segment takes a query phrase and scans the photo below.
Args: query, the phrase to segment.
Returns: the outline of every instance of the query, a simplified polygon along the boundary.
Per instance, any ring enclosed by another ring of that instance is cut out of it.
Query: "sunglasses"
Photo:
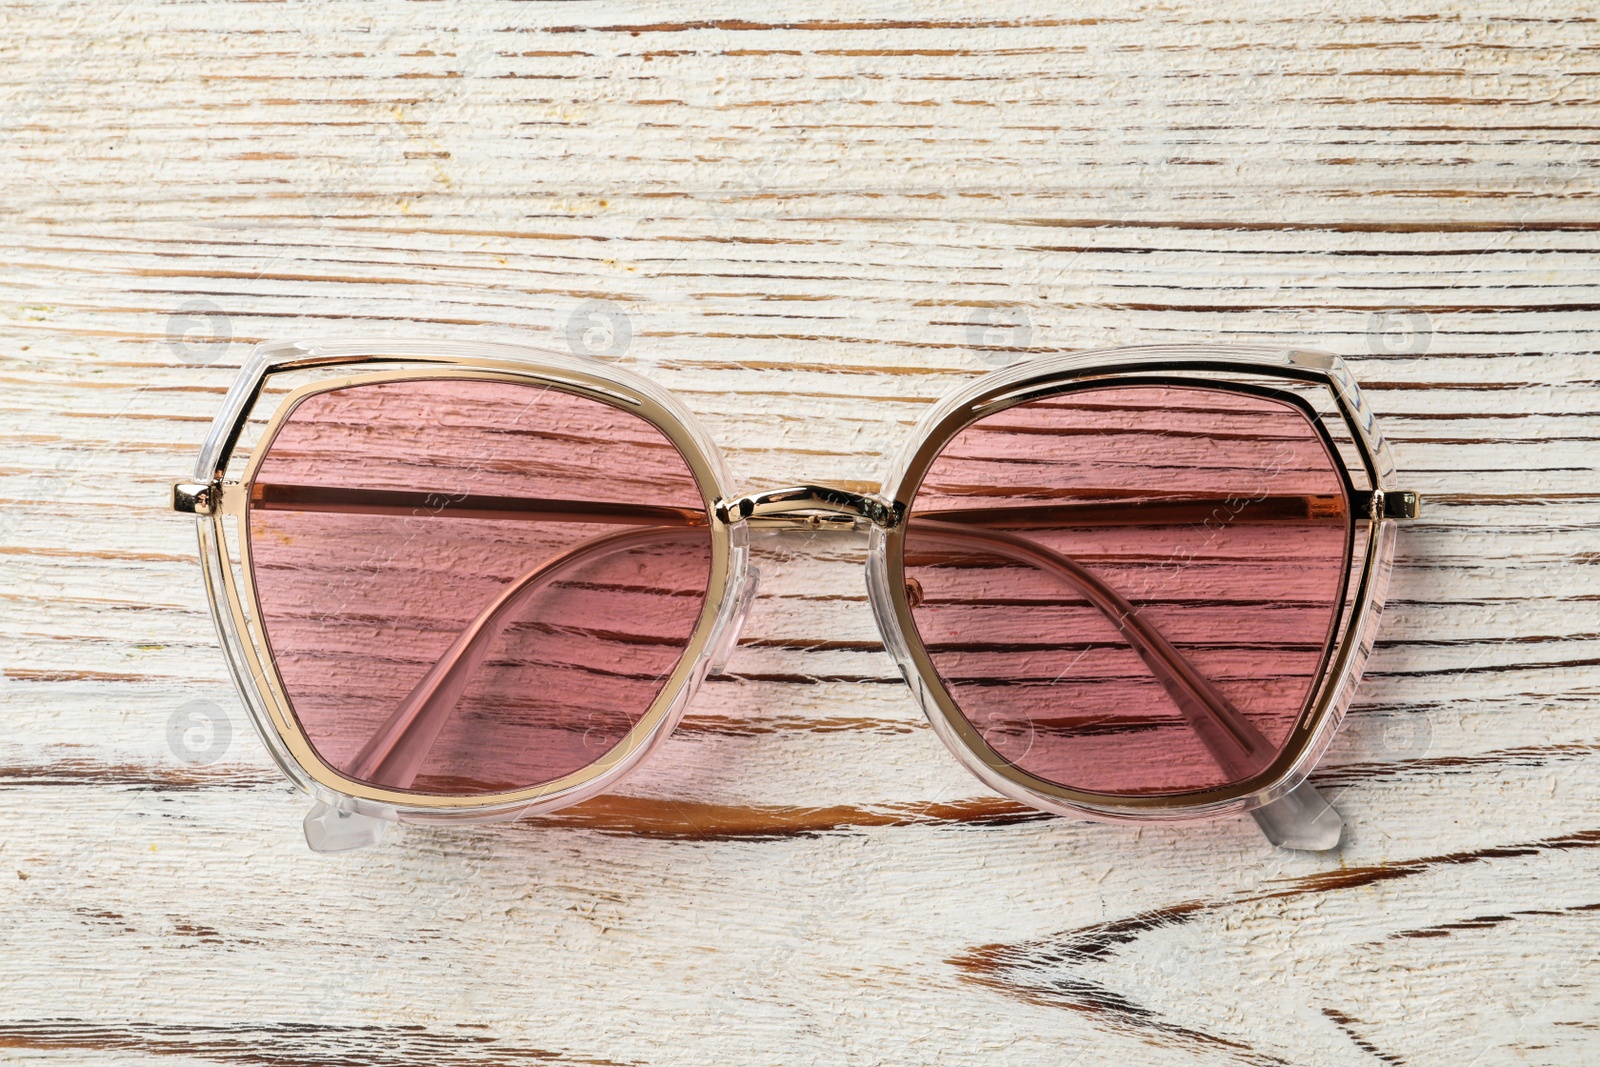
[[[1395,489],[1392,458],[1355,383],[1337,356],[1282,348],[1154,347],[1107,349],[1037,360],[981,376],[931,409],[877,493],[808,485],[738,496],[715,445],[682,403],[644,378],[613,365],[514,345],[335,342],[262,344],[242,369],[210,431],[191,482],[174,486],[174,510],[196,516],[206,588],[230,671],[268,749],[290,779],[316,799],[304,827],[311,848],[332,853],[375,843],[392,822],[488,822],[555,810],[610,789],[669,735],[704,677],[722,672],[758,589],[748,545],[754,529],[867,532],[867,591],[883,640],[938,736],[973,774],[1002,795],[1047,812],[1112,821],[1194,820],[1250,811],[1272,843],[1301,850],[1336,847],[1343,820],[1306,780],[1352,700],[1380,618],[1399,520],[1417,516],[1417,494]]]

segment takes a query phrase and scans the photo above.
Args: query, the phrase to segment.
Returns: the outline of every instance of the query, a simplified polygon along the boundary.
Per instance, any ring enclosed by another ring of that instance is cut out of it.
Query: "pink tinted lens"
[[[957,433],[929,468],[909,511],[904,572],[916,629],[949,693],[972,726],[1001,758],[1045,781],[1082,791],[1121,795],[1191,792],[1242,782],[1268,767],[1282,753],[1319,673],[1341,605],[1350,551],[1351,512],[1336,460],[1306,412],[1286,399],[1198,386],[1145,384],[1087,389],[1023,404],[981,419]]]
[[[557,780],[601,758],[621,741],[657,697],[682,656],[702,610],[712,564],[704,501],[686,461],[664,434],[641,417],[601,402],[542,386],[480,380],[432,379],[354,385],[308,396],[279,428],[252,485],[249,530],[253,578],[268,642],[294,713],[322,760],[349,778],[431,794],[472,795],[525,788]]]

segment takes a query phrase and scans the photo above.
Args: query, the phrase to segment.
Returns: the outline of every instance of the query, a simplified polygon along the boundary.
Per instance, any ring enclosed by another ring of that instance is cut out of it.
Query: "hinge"
[[[210,516],[215,514],[221,502],[221,485],[217,483],[206,484],[190,483],[177,483],[172,488],[172,507],[175,512],[203,516]]]
[[[1363,513],[1373,520],[1384,519],[1416,519],[1420,512],[1420,497],[1415,491],[1392,490],[1358,490],[1353,495],[1353,503],[1358,515]]]
[[[1413,491],[1387,490],[1383,492],[1383,517],[1394,519],[1416,519],[1420,512],[1420,496]]]

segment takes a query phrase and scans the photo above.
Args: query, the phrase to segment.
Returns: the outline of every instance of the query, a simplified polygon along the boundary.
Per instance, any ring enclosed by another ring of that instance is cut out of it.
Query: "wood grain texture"
[[[1445,6],[1318,2],[1036,5],[636,3],[131,3],[0,5],[0,708],[2,1061],[45,1064],[692,1064],[715,1063],[1584,1064],[1600,1056],[1600,726],[1600,496],[1595,444],[1600,437],[1600,80],[1593,13],[1552,0]],[[621,358],[685,398],[750,489],[806,480],[873,486],[927,404],[974,374],[1035,352],[1161,341],[1272,340],[1323,346],[1349,356],[1427,513],[1404,530],[1385,628],[1356,708],[1317,778],[1350,824],[1338,854],[1274,853],[1246,821],[1138,830],[1035,817],[984,793],[937,745],[877,642],[850,538],[759,540],[765,592],[726,678],[707,684],[679,735],[616,796],[540,821],[466,831],[409,828],[385,848],[330,860],[306,852],[297,825],[305,806],[276,773],[233,698],[204,608],[191,526],[163,511],[249,345],[259,338],[362,333],[615,346],[621,313],[632,335]],[[232,728],[218,761],[197,765],[168,725],[192,701],[212,702]]]

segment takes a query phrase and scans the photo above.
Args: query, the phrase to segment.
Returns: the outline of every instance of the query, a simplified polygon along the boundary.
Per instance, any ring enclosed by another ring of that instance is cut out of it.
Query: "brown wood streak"
[[[1501,913],[1474,916],[1466,920],[1398,931],[1389,935],[1389,939],[1428,939],[1449,937],[1458,931],[1490,929],[1526,917],[1582,914],[1600,911],[1600,902],[1557,909],[1519,909]]]
[[[873,733],[887,735],[903,735],[917,733],[930,728],[925,719],[899,720],[861,716],[821,716],[782,715],[755,719],[700,713],[685,714],[673,734],[735,738],[751,738],[788,733],[830,734],[835,733]],[[741,648],[748,647],[741,641]]]
[[[194,791],[204,789],[250,789],[281,786],[283,777],[275,771],[254,772],[225,767],[185,768],[139,764],[113,764],[86,758],[66,756],[46,763],[0,765],[0,780],[12,788],[29,786],[38,787],[83,786],[104,787],[129,787],[157,792]]]
[[[49,670],[45,669],[7,668],[1,673],[4,677],[17,681],[49,683],[72,682],[99,682],[122,683],[146,681],[148,676],[143,674],[72,669]]]
[[[1338,764],[1328,763],[1319,768],[1314,777],[1318,786],[1327,789],[1406,775],[1477,771],[1481,772],[1494,768],[1547,766],[1553,762],[1588,759],[1600,752],[1600,745],[1571,743],[1520,747],[1467,755],[1437,756],[1393,761]]]
[[[958,29],[962,30],[1030,28],[1095,25],[1102,23],[1134,20],[1082,19],[943,20],[893,20],[855,21],[821,20],[786,22],[763,22],[741,19],[731,19],[600,26],[568,26],[543,28],[546,33],[627,33],[634,35],[650,32],[684,32],[709,30],[732,31],[820,31],[825,32],[936,29]]]
[[[1568,221],[1483,221],[1449,220],[1411,222],[1354,222],[1237,221],[1106,219],[1086,218],[1062,219],[1018,219],[1015,224],[1051,228],[1080,229],[1104,229],[1123,228],[1147,230],[1164,230],[1276,232],[1313,232],[1367,234],[1450,234],[1463,233],[1588,232],[1600,230],[1600,221],[1575,219]]]
[[[550,815],[525,820],[517,826],[532,829],[561,828],[588,829],[637,837],[693,841],[785,839],[860,828],[957,825],[998,827],[1055,817],[999,797],[979,797],[961,801],[930,803],[891,804],[868,808],[849,805],[818,807],[722,804],[689,800],[603,795]]]
[[[188,1023],[181,1025],[104,1023],[78,1018],[0,1021],[0,1048],[46,1052],[113,1053],[267,1067],[326,1067],[332,1063],[352,1067],[409,1067],[421,1063],[443,1067],[518,1067],[529,1062],[617,1067],[640,1062],[596,1058],[507,1043],[463,1024],[463,1032],[444,1032],[417,1025],[344,1026],[293,1022],[269,1022],[223,1026]]]
[[[1599,828],[1530,842],[1422,857],[1400,863],[1342,868],[1293,879],[1281,888],[1232,894],[1208,900],[1191,900],[1117,920],[1089,925],[1046,937],[1009,944],[982,945],[946,961],[960,970],[962,980],[1037,1006],[1068,1009],[1166,1044],[1189,1045],[1192,1049],[1225,1048],[1247,1063],[1278,1064],[1287,1062],[1220,1036],[1169,1023],[1160,1014],[1089,978],[1052,975],[1046,983],[1031,979],[1029,972],[1046,965],[1068,969],[1087,966],[1114,955],[1120,948],[1156,931],[1189,923],[1206,914],[1255,903],[1353,890],[1378,883],[1402,880],[1437,869],[1531,857],[1547,851],[1600,849]],[[1390,937],[1440,937],[1432,929],[1448,932],[1446,926],[1419,931],[1400,931]],[[1488,916],[1456,927],[1469,930],[1506,916]],[[1600,911],[1598,906],[1567,910]],[[1347,1034],[1352,1018],[1340,1024]]]
[[[1359,1035],[1354,1026],[1362,1021],[1330,1007],[1324,1007],[1321,1013],[1346,1035],[1357,1048],[1382,1062],[1399,1065],[1404,1062],[1400,1057],[1386,1053]]]

